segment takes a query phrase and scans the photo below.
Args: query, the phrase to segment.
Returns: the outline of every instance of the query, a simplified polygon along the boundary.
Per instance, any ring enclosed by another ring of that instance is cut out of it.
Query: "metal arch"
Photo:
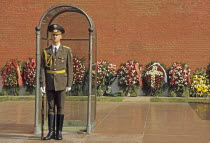
[[[93,25],[94,25],[91,18],[81,9],[75,6],[71,5],[59,5],[55,6],[47,10],[43,15],[40,20],[38,27],[41,29],[42,22],[43,20],[49,12],[56,8],[62,7],[66,7],[73,8],[72,10],[69,9],[68,11],[67,9],[63,12],[77,12],[83,14],[87,19],[89,23],[91,29],[92,27],[93,29]],[[53,18],[59,15],[59,14],[55,16],[53,16]],[[76,11],[73,11],[74,10]]]
[[[40,85],[39,81],[40,73],[40,48],[41,30],[41,26],[44,19],[47,15],[50,12],[55,9],[61,7],[68,7],[73,9],[64,9],[54,15],[53,16],[51,19],[49,24],[59,15],[65,12],[76,12],[81,14],[85,16],[88,21],[90,26],[89,31],[89,87],[88,106],[87,128],[86,132],[88,133],[91,133],[91,104],[92,86],[92,51],[93,41],[92,43],[93,37],[93,31],[95,28],[92,19],[81,9],[75,6],[71,5],[57,5],[47,10],[43,15],[40,20],[39,25],[35,28],[36,32],[36,58],[37,62],[36,73],[36,86],[35,105],[35,115],[34,130],[34,134],[39,134],[40,130],[38,121],[39,117],[38,112],[39,114],[39,99],[40,91],[39,89]]]

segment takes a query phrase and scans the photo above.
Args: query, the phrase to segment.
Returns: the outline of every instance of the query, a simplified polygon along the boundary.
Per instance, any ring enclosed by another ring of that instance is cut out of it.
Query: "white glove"
[[[40,87],[41,92],[44,94],[46,93],[46,89],[44,85],[43,87]]]
[[[69,92],[71,89],[71,87],[66,87],[66,92]]]

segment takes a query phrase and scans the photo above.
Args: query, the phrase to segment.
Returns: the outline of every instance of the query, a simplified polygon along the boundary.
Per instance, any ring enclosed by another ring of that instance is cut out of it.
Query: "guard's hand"
[[[69,92],[71,89],[71,87],[66,87],[66,92]]]
[[[43,87],[40,87],[41,92],[44,94],[46,93],[46,89],[44,85]]]

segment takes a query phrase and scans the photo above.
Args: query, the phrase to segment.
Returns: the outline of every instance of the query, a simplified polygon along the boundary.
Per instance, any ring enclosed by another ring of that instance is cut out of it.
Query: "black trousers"
[[[55,114],[56,110],[54,109],[57,109],[57,114],[64,114],[64,107],[66,92],[65,90],[60,91],[48,90],[47,89],[47,93],[48,109],[48,114],[50,114],[55,115],[56,113]]]

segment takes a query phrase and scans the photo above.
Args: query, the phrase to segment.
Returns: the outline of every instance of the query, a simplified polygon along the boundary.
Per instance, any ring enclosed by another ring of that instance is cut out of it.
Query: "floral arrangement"
[[[208,76],[206,73],[206,71],[201,69],[198,69],[193,73],[192,80],[191,88],[192,92],[192,96],[196,96],[197,98],[197,96],[201,97],[201,96],[205,97],[209,95],[210,95],[210,88]]]
[[[95,69],[97,70],[97,80],[96,78],[97,84],[97,95],[101,96],[105,94],[103,93],[108,93],[108,95],[111,91],[110,90],[110,86],[111,84],[114,80],[114,78],[116,74],[116,65],[110,63],[104,60],[99,60],[98,59],[97,64]],[[93,77],[95,77],[95,70],[93,70]],[[109,93],[108,91],[109,88]]]
[[[188,97],[189,95],[189,90],[188,86],[191,84],[190,81],[190,71],[191,71],[187,64],[183,63],[173,63],[169,70],[169,79],[170,89],[169,87],[170,92],[170,96],[176,96],[177,94],[183,96]]]
[[[141,87],[142,85],[141,75],[140,71],[142,70],[142,65],[141,65],[137,62],[134,60],[128,60],[127,62],[120,65],[120,68],[117,73],[118,73],[119,78],[118,83],[122,91],[123,95],[132,96],[137,96],[138,93],[137,92],[139,84]]]
[[[159,94],[163,93],[163,87],[164,85],[167,81],[167,77],[165,67],[164,65],[156,62],[152,62],[148,64],[145,68],[145,70],[143,76],[144,76],[143,79],[144,90],[147,92],[147,95],[156,96],[161,95]]]
[[[23,68],[23,74],[24,84],[25,84],[27,88],[26,91],[27,91],[32,94],[34,92],[36,84],[36,78],[35,80],[36,72],[36,60],[32,58],[29,58],[27,62],[25,64]]]
[[[169,96],[182,96],[187,97],[190,95],[194,97],[203,97],[210,96],[210,63],[207,67],[207,69],[197,69],[191,76],[191,71],[187,64],[183,63],[173,63],[168,72],[168,81],[165,68],[166,69],[164,65],[157,62],[152,62],[146,65],[145,69],[141,74],[142,66],[133,59],[121,64],[119,70],[116,71],[116,65],[110,63],[104,60],[98,60],[93,68],[92,73],[93,82],[92,86],[97,86],[97,95],[101,96],[104,95],[111,95],[112,93],[111,85],[116,78],[118,78],[118,84],[120,88],[119,94],[123,96],[138,96],[139,85],[143,87],[143,91],[148,95],[153,96],[158,96],[163,93],[165,86],[164,86],[167,80],[170,86],[169,89]],[[19,95],[20,88],[23,84],[27,87],[26,91],[33,92],[35,88],[36,84],[35,78],[36,74],[36,59],[29,58],[24,64],[18,60],[14,59],[9,62],[3,67],[1,72],[3,88],[1,94],[6,95]],[[86,87],[85,78],[87,78],[86,73],[87,73],[85,65],[83,63],[85,59],[84,58],[80,59],[75,56],[73,59],[73,81],[72,90],[68,93],[71,95],[76,95],[81,96],[85,94],[84,90]]]
[[[82,96],[83,94],[83,89],[85,77],[86,69],[85,65],[82,63],[86,60],[84,58],[80,59],[78,57],[74,56],[73,59],[73,83],[72,87],[71,94],[74,95]]]
[[[79,58],[75,56],[73,59],[73,84],[79,84],[83,82],[84,80],[86,68],[83,63],[85,59],[83,58],[84,59],[79,59]]]
[[[17,60],[11,60],[9,63],[8,61],[4,67],[3,67],[1,75],[2,77],[3,92],[8,95],[8,94],[19,95],[19,91],[20,89],[19,87],[23,85],[22,79],[21,72],[22,63]]]

